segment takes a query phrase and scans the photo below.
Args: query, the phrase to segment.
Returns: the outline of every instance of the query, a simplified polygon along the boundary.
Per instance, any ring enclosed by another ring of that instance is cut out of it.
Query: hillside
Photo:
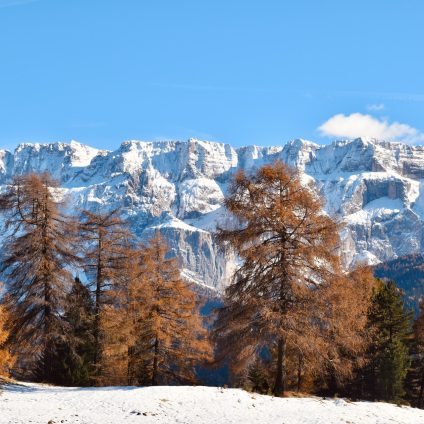
[[[347,267],[362,261],[372,264],[391,260],[403,255],[418,253],[423,250],[424,206],[421,179],[424,175],[424,147],[362,139],[339,141],[323,146],[304,140],[294,140],[280,146],[270,147],[247,146],[236,149],[226,144],[191,139],[187,142],[173,141],[156,142],[126,141],[115,151],[98,150],[78,143],[22,144],[12,152],[0,150],[0,190],[13,176],[31,172],[48,171],[61,182],[70,213],[78,214],[81,207],[93,210],[119,208],[135,233],[141,239],[149,237],[154,230],[160,230],[167,239],[174,253],[179,259],[185,278],[211,288],[220,290],[226,283],[235,266],[234,258],[224,257],[217,247],[211,233],[218,223],[223,224],[227,218],[223,209],[222,203],[232,176],[239,169],[249,170],[278,159],[300,170],[304,182],[314,181],[325,199],[327,212],[343,221],[346,225],[342,233],[342,258]]]
[[[376,277],[389,279],[395,281],[398,286],[405,292],[405,297],[407,306],[412,308],[417,312],[419,311],[418,304],[420,298],[424,297],[424,255],[420,254],[415,254],[413,255],[408,255],[374,266],[374,272]]]
[[[300,398],[277,398],[248,393],[239,389],[226,389],[210,387],[176,387],[164,386],[140,388],[124,387],[89,388],[85,389],[52,387],[32,384],[8,385],[0,395],[0,424],[37,424],[58,423],[75,424],[159,423],[168,424],[174,423],[195,424],[249,423],[320,424],[419,424],[424,422],[424,411],[407,407],[399,407],[391,404],[363,402],[348,402],[342,399]]]

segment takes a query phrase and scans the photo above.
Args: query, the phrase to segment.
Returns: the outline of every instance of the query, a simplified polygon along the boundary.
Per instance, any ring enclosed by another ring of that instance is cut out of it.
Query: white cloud
[[[367,105],[367,110],[376,112],[381,111],[385,109],[385,107],[384,103],[379,103],[377,104],[373,104]]]
[[[318,129],[322,135],[343,138],[348,138],[367,137],[390,141],[399,141],[411,144],[420,143],[424,143],[424,134],[415,128],[403,123],[395,122],[390,123],[384,119],[379,119],[367,114],[355,113],[349,115],[339,114],[335,115],[322,124]]]

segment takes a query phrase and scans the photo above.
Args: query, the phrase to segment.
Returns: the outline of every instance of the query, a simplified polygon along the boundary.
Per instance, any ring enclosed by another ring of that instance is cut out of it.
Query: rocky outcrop
[[[48,171],[61,182],[64,194],[69,197],[68,206],[70,213],[78,214],[80,209],[103,210],[119,207],[136,235],[141,239],[147,239],[156,230],[161,231],[167,239],[173,252],[179,259],[182,271],[186,278],[206,286],[220,289],[225,285],[235,266],[234,258],[226,257],[217,247],[211,234],[217,225],[223,225],[228,218],[222,207],[224,196],[234,173],[241,168],[248,172],[264,164],[279,160],[299,169],[305,182],[314,181],[317,189],[325,198],[325,211],[346,223],[341,233],[341,252],[346,268],[363,261],[373,264],[400,256],[423,251],[424,191],[420,180],[424,175],[424,148],[367,139],[339,141],[323,146],[304,140],[294,140],[282,146],[270,147],[247,146],[236,150],[227,144],[208,142],[192,139],[185,142],[174,141],[158,142],[126,141],[115,151],[97,150],[79,143],[21,144],[14,152],[0,151],[0,185],[7,184],[13,176],[31,172]]]

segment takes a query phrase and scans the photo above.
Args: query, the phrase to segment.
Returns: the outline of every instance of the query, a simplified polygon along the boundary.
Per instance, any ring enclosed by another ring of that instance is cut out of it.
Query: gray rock
[[[0,185],[8,184],[12,176],[33,172],[48,171],[62,183],[64,196],[68,197],[69,212],[77,215],[82,207],[97,211],[119,207],[136,235],[144,241],[158,229],[167,238],[173,254],[178,257],[185,278],[220,291],[227,283],[236,265],[235,257],[219,250],[212,235],[214,229],[230,219],[221,206],[233,174],[240,168],[250,172],[264,164],[280,160],[299,170],[305,183],[312,180],[326,201],[326,211],[346,224],[341,233],[341,254],[345,267],[351,267],[359,262],[376,263],[396,258],[400,255],[423,252],[424,191],[420,182],[424,175],[424,147],[362,139],[350,141],[337,141],[329,145],[321,146],[305,140],[294,140],[282,146],[270,147],[247,146],[236,150],[229,145],[191,139],[186,142],[173,141],[155,142],[126,141],[115,151],[97,150],[79,143],[21,144],[14,152],[0,151]]]

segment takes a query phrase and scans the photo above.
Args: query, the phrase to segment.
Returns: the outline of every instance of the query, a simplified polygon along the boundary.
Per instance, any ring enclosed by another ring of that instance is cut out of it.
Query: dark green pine
[[[94,351],[94,304],[89,291],[85,285],[76,277],[73,284],[71,292],[67,295],[66,307],[63,319],[65,331],[62,338],[56,341],[55,357],[53,360],[54,375],[52,379],[55,384],[70,386],[87,386],[93,383],[91,379],[93,373]]]
[[[410,359],[408,345],[411,335],[412,312],[405,310],[402,291],[392,282],[381,282],[374,294],[368,316],[369,325],[372,337],[372,341],[369,352],[369,361],[364,378],[367,384],[369,395],[374,399],[392,402],[401,402],[405,395],[405,380],[410,364]]]

